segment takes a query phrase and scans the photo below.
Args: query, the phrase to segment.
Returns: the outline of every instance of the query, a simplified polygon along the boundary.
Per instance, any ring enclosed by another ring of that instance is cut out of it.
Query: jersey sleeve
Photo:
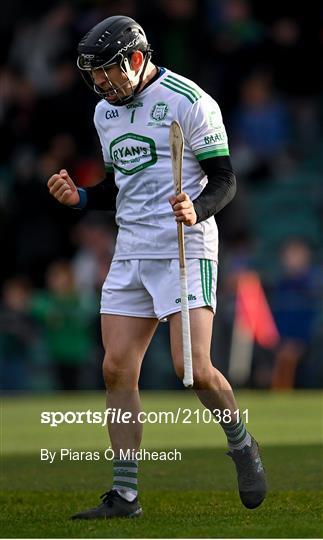
[[[205,94],[184,112],[182,120],[180,119],[184,134],[186,140],[198,161],[218,156],[229,156],[228,140],[225,128],[223,123],[221,111],[217,103],[209,95]]]
[[[96,108],[94,115],[94,124],[100,140],[105,169],[106,173],[114,172],[113,164],[109,155],[108,148],[108,141],[105,140],[103,135],[103,131],[101,131],[100,126],[100,120],[101,116],[100,109],[100,101]]]

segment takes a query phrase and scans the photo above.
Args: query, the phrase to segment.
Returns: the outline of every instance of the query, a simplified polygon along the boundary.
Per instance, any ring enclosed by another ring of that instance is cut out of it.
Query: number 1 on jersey
[[[130,122],[133,123],[134,123],[134,117],[136,110],[135,108],[131,113],[131,118]]]

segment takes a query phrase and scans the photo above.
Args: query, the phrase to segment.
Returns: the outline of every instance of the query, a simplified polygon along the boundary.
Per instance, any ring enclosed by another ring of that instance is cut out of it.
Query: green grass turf
[[[74,522],[67,519],[72,513],[97,504],[99,494],[107,489],[111,480],[111,465],[104,461],[55,461],[52,465],[39,459],[40,448],[58,449],[62,447],[102,451],[106,445],[105,429],[98,426],[78,425],[66,425],[53,428],[40,424],[40,412],[44,410],[103,410],[105,398],[100,394],[76,394],[43,396],[7,397],[3,399],[1,429],[1,537],[133,538],[176,537],[264,538],[273,537],[322,537],[323,525],[322,485],[323,481],[322,436],[322,394],[305,392],[281,394],[241,392],[237,396],[241,409],[249,407],[250,429],[261,442],[263,458],[268,475],[270,491],[265,503],[255,511],[248,511],[241,505],[236,489],[235,472],[230,459],[225,456],[225,440],[219,426],[197,424],[175,425],[146,425],[143,447],[150,449],[177,448],[181,450],[183,460],[162,462],[145,461],[140,467],[140,498],[144,511],[143,517],[135,520],[115,520],[107,522]],[[180,406],[195,410],[200,405],[190,392],[171,393],[144,393],[143,402],[145,410],[175,410]]]

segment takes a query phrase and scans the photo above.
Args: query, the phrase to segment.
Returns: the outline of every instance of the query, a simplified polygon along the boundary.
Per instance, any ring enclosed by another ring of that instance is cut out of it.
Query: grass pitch
[[[284,394],[241,392],[237,397],[241,409],[249,408],[249,429],[261,443],[263,460],[267,471],[270,491],[266,500],[260,508],[250,511],[241,505],[236,488],[236,479],[233,464],[225,454],[225,439],[221,429],[211,424],[145,425],[143,447],[157,450],[178,448],[182,454],[182,461],[146,461],[140,464],[140,499],[145,513],[140,519],[132,520],[119,519],[110,521],[73,522],[68,519],[71,514],[98,503],[98,496],[111,486],[111,463],[104,461],[56,461],[52,464],[40,461],[40,448],[102,451],[107,445],[105,429],[96,425],[64,425],[54,428],[40,424],[40,411],[64,411],[104,410],[104,396],[100,393],[59,394],[47,396],[4,397],[2,405],[1,440],[1,537],[22,538],[157,538],[209,537],[220,538],[305,538],[322,537],[323,525],[322,394],[315,392],[299,392]],[[199,403],[191,392],[166,393],[146,392],[143,396],[143,406],[146,411],[175,410],[179,407],[198,409]]]

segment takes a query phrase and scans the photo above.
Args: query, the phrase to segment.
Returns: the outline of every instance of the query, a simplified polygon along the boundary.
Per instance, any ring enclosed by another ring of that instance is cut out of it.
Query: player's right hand
[[[50,194],[55,198],[62,204],[69,206],[77,205],[80,201],[80,197],[76,187],[73,181],[66,170],[62,169],[59,174],[55,174],[48,180],[47,184]]]

